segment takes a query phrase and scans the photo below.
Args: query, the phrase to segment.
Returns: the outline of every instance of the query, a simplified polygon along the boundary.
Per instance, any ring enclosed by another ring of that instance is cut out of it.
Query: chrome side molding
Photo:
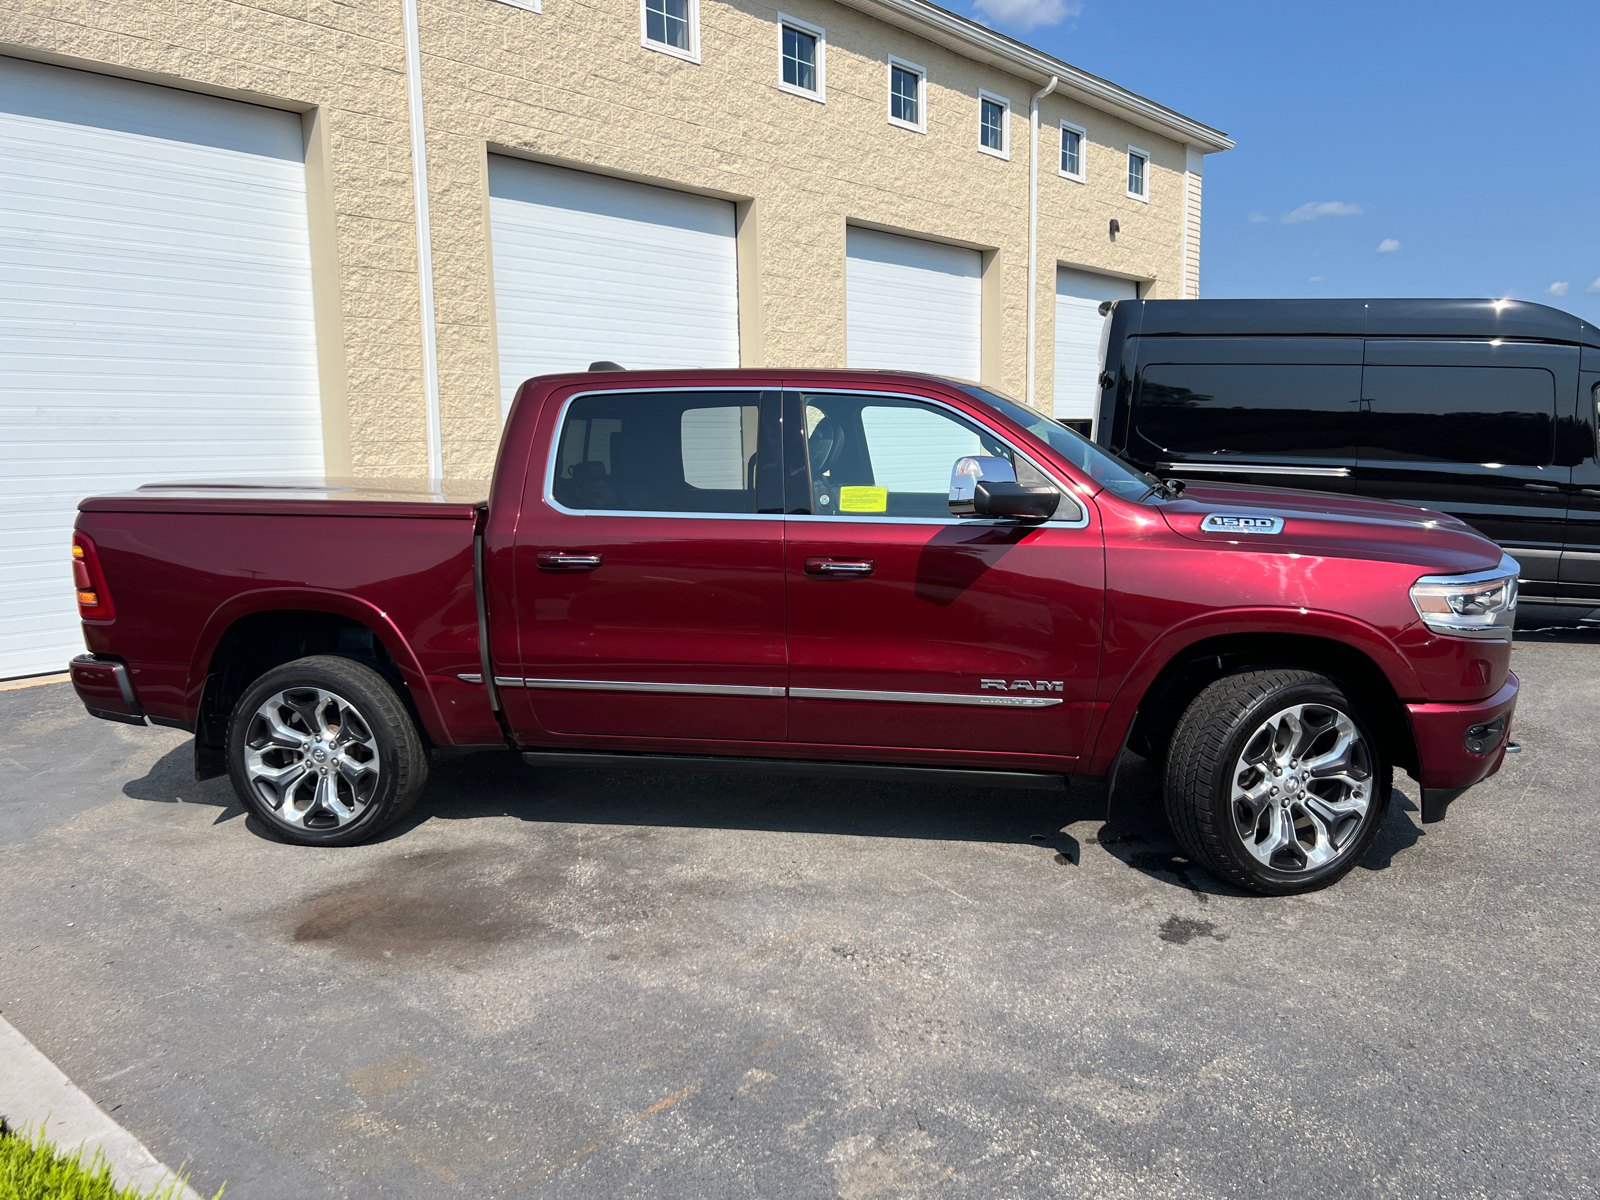
[[[1168,462],[1159,465],[1163,472],[1171,472],[1181,477],[1185,473],[1255,474],[1279,476],[1299,476],[1333,478],[1348,478],[1352,472],[1346,467],[1325,467],[1230,463]]]
[[[560,690],[782,698],[890,703],[928,704],[1025,709],[1041,709],[1061,705],[1065,698],[991,693],[937,693],[811,688],[793,688],[758,686],[509,677],[495,676],[496,686],[535,690]],[[470,684],[481,685],[484,677],[478,674],[458,674],[457,679]]]

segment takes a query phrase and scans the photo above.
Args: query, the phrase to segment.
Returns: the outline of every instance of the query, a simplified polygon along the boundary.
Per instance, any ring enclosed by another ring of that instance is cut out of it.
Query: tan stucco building
[[[521,377],[609,358],[628,366],[902,366],[976,378],[1066,417],[1084,417],[1101,298],[1198,296],[1202,156],[1232,146],[1218,131],[921,0],[117,0],[0,0],[0,171],[23,181],[0,228],[0,250],[33,265],[0,285],[0,304],[27,315],[17,345],[48,369],[1,362],[0,430],[63,498],[150,478],[252,471],[481,476],[491,467],[509,391]],[[1039,103],[1032,385],[1029,378],[1030,100],[1056,79]],[[101,448],[54,468],[50,429],[98,429]]]

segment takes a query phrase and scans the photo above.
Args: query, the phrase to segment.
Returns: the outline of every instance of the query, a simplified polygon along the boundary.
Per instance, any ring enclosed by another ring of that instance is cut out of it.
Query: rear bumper
[[[1490,699],[1468,704],[1408,704],[1407,709],[1417,749],[1422,797],[1422,821],[1429,823],[1443,819],[1450,803],[1471,787],[1494,774],[1503,762],[1520,684],[1514,673],[1508,673],[1506,683]],[[1479,726],[1490,726],[1489,736],[1485,738]],[[1469,738],[1469,730],[1478,735]]]
[[[71,681],[78,696],[90,714],[104,719],[140,725],[145,724],[145,713],[135,694],[127,667],[122,662],[85,653],[73,659],[69,666]]]

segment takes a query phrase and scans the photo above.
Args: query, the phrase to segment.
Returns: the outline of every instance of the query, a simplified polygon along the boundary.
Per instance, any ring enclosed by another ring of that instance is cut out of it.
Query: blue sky
[[[1600,324],[1600,2],[1445,3],[1417,0],[1256,3],[1183,3],[1172,0],[944,0],[985,23],[1230,134],[1238,147],[1206,159],[1201,278],[1206,296],[1509,296],[1551,304]]]

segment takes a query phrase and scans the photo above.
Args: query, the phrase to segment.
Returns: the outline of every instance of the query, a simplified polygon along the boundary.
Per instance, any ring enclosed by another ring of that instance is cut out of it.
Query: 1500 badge
[[[1200,529],[1207,532],[1230,533],[1248,533],[1262,535],[1275,535],[1281,533],[1284,527],[1284,519],[1278,516],[1213,513],[1207,515],[1201,522]]]
[[[980,680],[980,690],[1047,692],[1064,692],[1064,681],[1030,680],[1024,679],[1009,681],[1002,679],[985,679]]]

